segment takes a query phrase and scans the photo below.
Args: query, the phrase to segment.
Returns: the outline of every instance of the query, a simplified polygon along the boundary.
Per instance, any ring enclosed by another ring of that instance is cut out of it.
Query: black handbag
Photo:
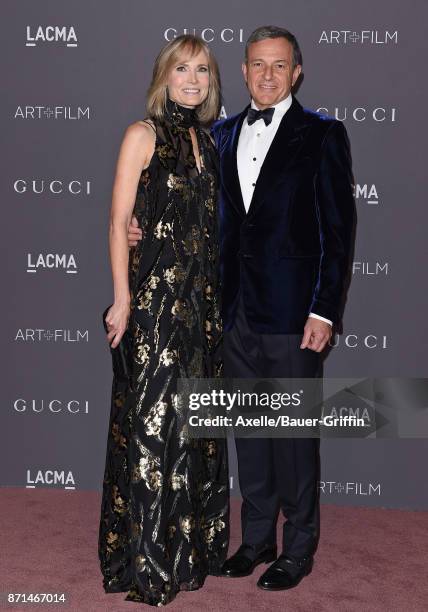
[[[113,348],[109,344],[112,358],[113,372],[115,377],[119,380],[128,381],[132,381],[132,340],[130,332],[126,329],[117,347]],[[105,320],[107,314],[111,306],[109,306],[103,313],[102,317],[104,329],[107,335],[108,331],[109,331]]]

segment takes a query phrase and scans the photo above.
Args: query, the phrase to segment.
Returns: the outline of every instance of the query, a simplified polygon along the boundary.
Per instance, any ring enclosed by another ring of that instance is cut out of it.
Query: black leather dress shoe
[[[294,559],[282,554],[262,575],[257,582],[258,587],[265,590],[281,590],[290,589],[298,585],[301,580],[312,571],[313,563],[313,557],[306,557],[299,559]]]
[[[260,551],[257,551],[252,547],[245,545],[241,545],[235,554],[225,561],[222,567],[222,575],[229,577],[242,577],[251,575],[256,566],[262,563],[270,563],[276,559],[277,551],[276,547],[265,548]]]

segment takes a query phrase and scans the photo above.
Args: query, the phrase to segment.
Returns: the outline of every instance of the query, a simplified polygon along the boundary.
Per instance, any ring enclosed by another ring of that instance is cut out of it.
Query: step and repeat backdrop
[[[396,0],[300,0],[296,2],[265,0],[261,4],[245,1],[187,2],[132,0],[111,1],[3,0],[1,10],[2,103],[0,116],[3,150],[1,170],[2,228],[2,385],[0,485],[34,488],[101,489],[110,405],[111,364],[101,320],[102,312],[112,301],[107,234],[112,185],[119,146],[127,125],[145,116],[145,96],[156,54],[167,41],[182,33],[196,33],[209,43],[220,63],[224,96],[223,117],[239,112],[249,101],[240,70],[246,39],[257,26],[276,23],[296,34],[302,48],[304,77],[296,96],[306,106],[344,121],[352,144],[358,224],[352,276],[342,334],[334,336],[324,375],[334,377],[427,377],[426,229],[428,221],[425,184],[427,84],[425,74],[427,4],[422,0],[404,4]],[[425,470],[428,442],[422,437],[409,439],[322,440],[321,502],[326,503],[423,509],[428,507]],[[239,495],[235,456],[231,446],[231,493]],[[346,415],[347,406],[337,406],[338,412]]]

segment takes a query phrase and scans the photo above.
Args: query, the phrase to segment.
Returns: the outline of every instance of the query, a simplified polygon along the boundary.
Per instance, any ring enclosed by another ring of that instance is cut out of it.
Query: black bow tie
[[[271,123],[272,119],[275,109],[273,108],[267,108],[263,110],[259,110],[251,108],[248,108],[247,119],[248,125],[252,125],[256,121],[260,119],[264,120],[265,125],[269,125]]]

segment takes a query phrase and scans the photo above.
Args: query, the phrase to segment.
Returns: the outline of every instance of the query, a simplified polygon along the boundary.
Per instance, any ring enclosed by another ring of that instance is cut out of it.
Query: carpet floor
[[[420,512],[321,505],[322,534],[312,573],[291,591],[265,592],[256,587],[256,581],[267,566],[259,566],[250,577],[235,579],[208,577],[202,590],[191,592],[179,593],[174,601],[165,608],[172,612],[269,612],[273,611],[312,612],[377,612],[427,612],[428,605],[428,512]],[[0,492],[1,504],[1,558],[0,589],[3,599],[0,607],[21,612],[25,610],[46,612],[50,610],[131,612],[152,607],[124,600],[125,594],[104,594],[97,556],[97,544],[100,501],[100,494],[96,492],[41,489],[2,488]],[[66,593],[67,604],[6,604],[5,593]],[[240,545],[239,511],[240,503],[234,498],[231,512],[232,532],[230,554]]]

